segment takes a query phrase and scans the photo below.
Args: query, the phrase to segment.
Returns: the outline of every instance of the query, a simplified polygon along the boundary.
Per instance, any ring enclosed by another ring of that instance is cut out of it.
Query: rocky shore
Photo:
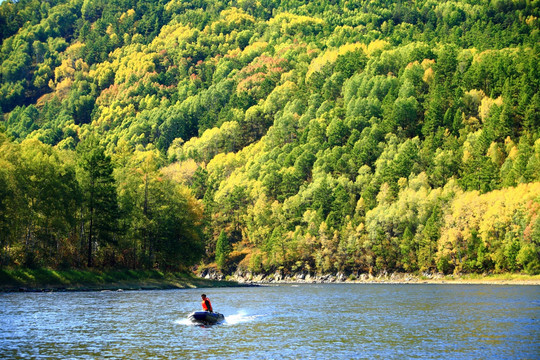
[[[533,276],[516,274],[490,275],[486,274],[482,275],[446,275],[439,273],[423,273],[420,275],[405,273],[389,273],[385,272],[374,275],[369,273],[355,274],[346,274],[342,273],[328,274],[313,274],[304,272],[300,272],[289,274],[284,274],[279,271],[268,274],[254,274],[248,271],[236,271],[233,275],[226,276],[216,271],[205,271],[199,275],[206,279],[219,281],[226,280],[237,282],[240,284],[252,285],[299,283],[393,283],[403,284],[426,283],[442,284],[446,283],[473,284],[507,284],[540,285],[540,276]]]

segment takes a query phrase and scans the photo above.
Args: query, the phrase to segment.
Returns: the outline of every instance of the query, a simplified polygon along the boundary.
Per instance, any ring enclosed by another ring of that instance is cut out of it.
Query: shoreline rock
[[[528,280],[496,278],[492,279],[488,278],[487,275],[477,278],[469,278],[451,275],[446,275],[439,273],[423,273],[419,275],[407,273],[382,273],[374,275],[369,273],[355,274],[345,274],[340,272],[332,274],[314,274],[303,272],[299,272],[291,274],[283,274],[279,271],[269,274],[253,274],[248,271],[236,271],[233,275],[225,277],[229,280],[248,285],[253,284],[265,285],[270,284],[320,284],[343,283],[374,284],[378,283],[401,284],[476,284],[513,285],[540,285],[540,279],[532,279]],[[221,273],[219,278],[223,279],[224,277]]]
[[[248,271],[244,272],[240,271],[236,271],[233,275],[227,277],[227,279],[241,283],[258,283],[262,284],[283,283],[364,283],[387,282],[397,282],[401,283],[420,282],[428,280],[442,280],[445,276],[441,274],[423,274],[421,278],[415,275],[406,273],[391,273],[393,274],[382,273],[375,276],[367,273],[357,274],[346,274],[341,272],[330,274],[314,274],[303,272],[299,272],[291,274],[283,274],[279,271],[269,274],[259,273],[261,274],[254,274]],[[223,274],[213,273],[206,273],[205,277],[216,280],[223,279]]]

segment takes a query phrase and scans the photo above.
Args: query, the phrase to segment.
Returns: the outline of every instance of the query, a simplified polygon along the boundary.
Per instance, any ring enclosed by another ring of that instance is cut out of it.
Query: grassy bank
[[[445,284],[501,284],[524,285],[540,285],[540,275],[534,275],[514,273],[505,273],[503,274],[471,274],[449,275],[435,275],[427,277],[422,275],[407,274],[403,274],[381,277],[376,277],[366,280],[360,280],[356,282],[366,282],[401,283],[422,283]]]
[[[137,290],[187,288],[218,287],[238,286],[238,283],[231,281],[219,281],[200,278],[184,273],[166,273],[155,270],[109,270],[105,271],[91,270],[69,270],[33,269],[1,269],[0,274],[0,291],[4,292],[9,291],[80,291],[113,290],[121,289],[126,290]]]
[[[458,276],[446,276],[438,280],[447,282],[464,283],[474,283],[505,284],[521,284],[540,285],[540,275],[517,274],[515,273],[507,273],[505,274],[492,274],[488,275],[474,274],[465,274]]]

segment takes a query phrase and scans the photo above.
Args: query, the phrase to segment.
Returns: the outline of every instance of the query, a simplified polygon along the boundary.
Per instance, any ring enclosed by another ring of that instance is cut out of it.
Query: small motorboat
[[[212,325],[222,323],[225,319],[223,314],[215,312],[201,311],[191,313],[187,318],[192,322],[196,324],[207,325]]]

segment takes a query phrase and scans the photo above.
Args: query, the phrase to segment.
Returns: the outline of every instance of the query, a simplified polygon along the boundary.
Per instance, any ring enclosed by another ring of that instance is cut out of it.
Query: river
[[[420,284],[301,284],[257,287],[148,291],[48,293],[0,293],[0,359],[410,359],[540,359],[540,286]],[[211,300],[215,311],[223,313],[227,319],[224,324],[207,327],[194,326],[186,320],[188,313],[200,309],[200,295],[204,291]]]

